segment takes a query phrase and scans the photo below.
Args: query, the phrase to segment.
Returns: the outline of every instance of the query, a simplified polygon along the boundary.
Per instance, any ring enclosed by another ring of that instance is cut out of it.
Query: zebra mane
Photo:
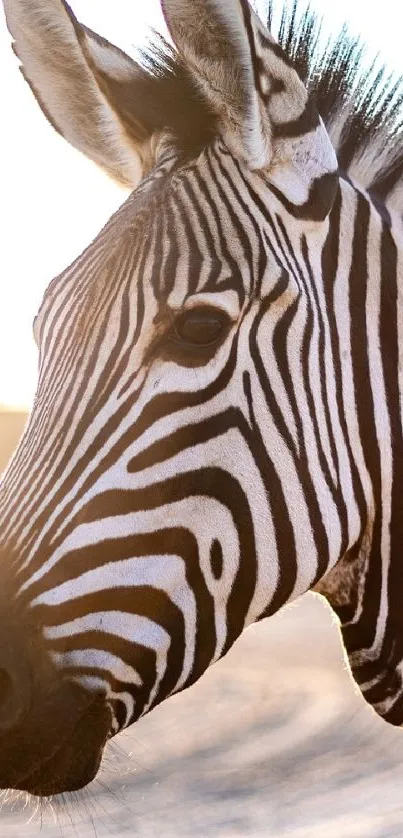
[[[389,72],[376,55],[369,68],[364,63],[365,43],[358,37],[352,37],[344,25],[338,35],[327,42],[322,37],[322,20],[307,6],[302,12],[299,0],[293,0],[293,4],[284,6],[278,31],[273,32],[278,42],[293,62],[296,70],[313,98],[324,121],[338,157],[340,169],[382,200],[387,200],[403,177],[403,78]],[[276,0],[270,0],[268,14],[268,27],[272,32]]]
[[[326,126],[339,159],[340,169],[379,199],[390,204],[402,203],[402,196],[397,194],[403,177],[403,79],[392,75],[376,56],[369,68],[362,63],[366,45],[358,38],[352,37],[344,25],[337,37],[326,43],[322,37],[322,20],[308,7],[296,0],[284,5],[279,27],[274,29],[274,16],[279,0],[269,0],[267,26],[289,58],[315,101]],[[171,130],[185,156],[191,156],[204,147],[217,133],[216,119],[177,53],[161,36],[156,36],[148,49],[141,54],[144,71],[142,96],[136,96],[136,111],[147,127]]]

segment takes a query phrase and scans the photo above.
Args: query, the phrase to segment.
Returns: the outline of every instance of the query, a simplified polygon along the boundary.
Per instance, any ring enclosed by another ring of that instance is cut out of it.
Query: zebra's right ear
[[[264,121],[258,94],[254,80],[253,58],[242,3],[238,0],[161,0],[161,5],[170,34],[185,65],[218,118],[222,134],[230,148],[254,169],[262,169],[268,165],[272,155],[271,138]]]
[[[303,220],[321,221],[326,218],[333,204],[337,187],[337,159],[329,137],[316,109],[291,62],[275,42],[247,0],[160,0],[171,36],[184,63],[215,115],[223,138],[229,148],[253,169],[265,171],[272,189],[291,214]]]
[[[137,121],[127,100],[128,92],[143,72],[139,66],[123,52],[78,23],[66,0],[4,0],[7,24],[14,41],[14,50],[21,62],[21,69],[45,115],[56,130],[74,146],[106,170],[115,180],[129,187],[136,187],[144,172],[149,154],[150,131]]]

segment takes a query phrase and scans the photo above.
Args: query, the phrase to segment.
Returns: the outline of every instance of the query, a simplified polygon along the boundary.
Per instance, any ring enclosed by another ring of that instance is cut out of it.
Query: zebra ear
[[[242,7],[238,0],[161,0],[162,9],[172,38],[185,63],[220,120],[223,137],[231,149],[248,161],[252,168],[262,169],[269,163],[271,156],[270,136],[264,128],[258,93],[254,83],[253,60]]]
[[[229,148],[244,159],[252,169],[265,170],[274,191],[296,217],[320,220],[327,216],[334,201],[337,182],[337,158],[325,128],[298,75],[291,63],[245,0],[161,0],[167,24],[177,49],[218,117],[223,137]]]
[[[78,23],[67,3],[60,0],[4,0],[7,24],[14,41],[14,50],[21,62],[21,69],[45,115],[56,130],[74,146],[106,170],[118,181],[130,187],[136,186],[142,175],[149,142],[148,132],[125,110],[122,93],[125,83],[133,83],[142,70],[124,53]]]

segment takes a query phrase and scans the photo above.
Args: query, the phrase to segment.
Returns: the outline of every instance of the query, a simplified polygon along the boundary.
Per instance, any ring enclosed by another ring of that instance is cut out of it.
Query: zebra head
[[[245,0],[163,0],[162,6],[175,48],[162,44],[142,66],[80,24],[64,0],[4,0],[7,18],[24,75],[49,121],[68,140],[133,192],[82,256],[48,287],[34,326],[41,359],[37,392],[29,424],[0,488],[1,609],[0,686],[0,784],[46,795],[83,786],[97,773],[105,741],[169,696],[191,684],[229,648],[247,625],[272,613],[319,582],[339,562],[361,554],[370,537],[371,481],[352,445],[354,399],[347,399],[342,369],[351,367],[351,349],[346,344],[351,248],[337,254],[340,231],[351,237],[352,216],[341,220],[342,201],[357,201],[349,183],[340,184],[335,153],[325,128],[295,69]],[[332,295],[339,257],[345,269],[336,300]]]

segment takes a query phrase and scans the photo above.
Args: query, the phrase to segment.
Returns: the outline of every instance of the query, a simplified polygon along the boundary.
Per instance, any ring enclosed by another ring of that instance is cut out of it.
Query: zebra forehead
[[[130,195],[80,257],[48,286],[38,317],[43,316],[52,305],[65,297],[68,304],[85,298],[86,306],[81,304],[77,327],[80,332],[87,328],[87,318],[100,308],[104,294],[120,285],[141,282],[145,290],[149,287],[157,298],[165,302],[176,291],[179,299],[198,292],[211,293],[215,291],[232,289],[243,297],[252,287],[253,252],[263,244],[258,222],[240,199],[248,187],[248,174],[220,140],[216,140],[194,160],[183,163],[178,159],[172,158],[168,170],[164,161],[153,170]],[[232,210],[237,199],[237,214]],[[262,184],[268,199],[269,190]]]

